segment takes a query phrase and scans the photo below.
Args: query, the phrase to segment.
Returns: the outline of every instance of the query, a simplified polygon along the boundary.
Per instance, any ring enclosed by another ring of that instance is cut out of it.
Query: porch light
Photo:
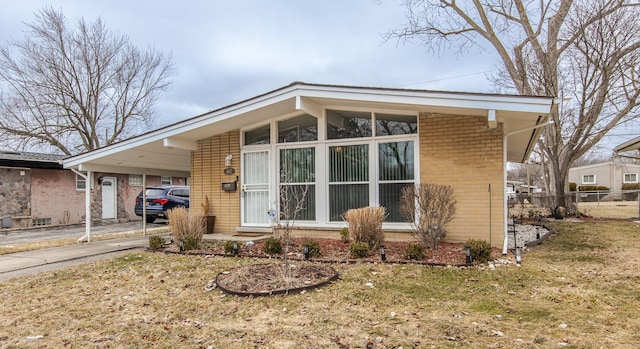
[[[381,245],[380,247],[381,261],[386,261],[386,256],[385,249],[384,245]]]
[[[238,245],[237,241],[233,241],[232,248],[233,246],[233,254],[237,255],[238,253]]]
[[[226,155],[225,160],[225,166],[230,167],[232,162],[233,157],[230,153]]]
[[[464,246],[465,250],[466,264],[470,264],[472,263],[472,259],[471,255],[470,246]]]
[[[521,265],[522,260],[521,255],[520,247],[516,247],[515,251],[516,257],[516,261],[517,265]]]
[[[309,247],[308,245],[304,245],[304,258],[306,261],[309,257]]]

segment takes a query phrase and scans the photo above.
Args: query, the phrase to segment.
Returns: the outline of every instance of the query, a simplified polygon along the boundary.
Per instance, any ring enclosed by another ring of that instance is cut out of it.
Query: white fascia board
[[[170,138],[180,134],[186,132],[224,120],[294,97],[295,95],[291,93],[290,89],[278,91],[272,95],[263,96],[214,111],[200,115],[135,137],[125,141],[83,154],[68,158],[64,160],[64,167],[73,167],[84,163],[93,161],[102,157],[147,144],[157,141],[164,141],[165,138]]]
[[[585,166],[572,167],[568,170],[573,171],[578,171],[582,170],[591,169],[602,167],[607,167],[612,165],[614,163],[610,161],[606,161],[608,162],[603,162],[594,164],[584,165]]]
[[[127,167],[119,166],[86,164],[82,164],[78,166],[78,171],[85,172],[89,171],[94,172],[110,173],[131,174],[151,175],[158,176],[185,177],[190,177],[190,172],[181,171],[181,170],[164,169],[142,168]]]
[[[622,152],[638,150],[640,149],[640,137],[636,137],[636,138],[621,144],[614,148],[614,152]]]
[[[544,114],[549,114],[553,103],[553,97],[540,97],[505,95],[495,95],[464,93],[438,92],[403,90],[370,89],[356,88],[333,88],[321,86],[304,86],[299,89],[304,91],[302,95],[308,97],[343,99],[398,104],[469,109],[480,109]]]

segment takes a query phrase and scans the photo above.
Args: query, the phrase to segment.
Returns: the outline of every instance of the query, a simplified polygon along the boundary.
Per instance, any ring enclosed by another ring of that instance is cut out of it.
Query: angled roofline
[[[272,103],[295,97],[323,97],[330,98],[335,94],[353,94],[354,97],[365,98],[373,102],[383,102],[417,104],[421,101],[432,100],[436,99],[442,103],[441,107],[492,109],[491,107],[500,106],[500,110],[528,112],[547,116],[554,103],[553,97],[481,93],[437,91],[413,89],[370,87],[320,84],[297,82],[293,83],[247,99],[194,116],[98,149],[82,153],[69,157],[64,160],[65,167],[70,167],[134,146],[156,141],[198,128],[205,125],[229,118],[244,111],[250,111]]]

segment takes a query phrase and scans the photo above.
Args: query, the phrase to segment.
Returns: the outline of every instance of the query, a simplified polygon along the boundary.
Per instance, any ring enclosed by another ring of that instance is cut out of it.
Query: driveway
[[[115,256],[138,249],[144,249],[148,247],[148,237],[142,236],[138,236],[83,243],[45,249],[5,254],[0,256],[0,282],[16,277],[35,274],[39,272],[58,269],[72,265]],[[0,231],[0,245],[7,245],[41,241],[68,237],[79,238],[85,234],[85,225],[74,225],[72,226],[28,229],[22,230]],[[111,233],[123,233],[133,231],[141,231],[143,222],[128,222],[124,223],[99,225],[92,227],[92,235]],[[150,232],[159,228],[166,227],[166,223],[160,222],[156,224],[148,224],[147,228]],[[170,233],[165,233],[163,237],[168,237]]]
[[[0,245],[4,246],[9,245],[49,240],[63,238],[81,238],[85,233],[85,224],[79,224],[77,225],[47,227],[40,227],[28,229],[4,230],[0,230]],[[109,233],[116,233],[142,230],[142,221],[133,221],[131,222],[108,224],[101,224],[92,226],[92,236]],[[147,224],[147,229],[151,230],[155,228],[166,227],[166,220],[157,220],[156,223]]]

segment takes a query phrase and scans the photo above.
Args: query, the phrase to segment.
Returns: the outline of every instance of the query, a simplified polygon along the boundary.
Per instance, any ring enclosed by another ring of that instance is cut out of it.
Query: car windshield
[[[162,189],[152,189],[148,188],[147,190],[146,188],[146,196],[149,197],[156,197],[163,196],[164,192],[164,190]]]

